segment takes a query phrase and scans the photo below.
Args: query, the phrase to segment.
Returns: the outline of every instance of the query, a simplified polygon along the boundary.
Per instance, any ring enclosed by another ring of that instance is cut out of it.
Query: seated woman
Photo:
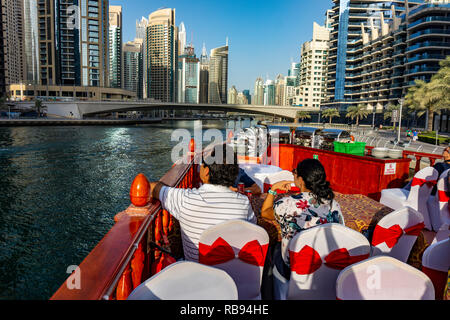
[[[316,226],[328,223],[337,223],[344,224],[344,219],[339,204],[334,199],[335,196],[326,177],[324,168],[318,160],[312,159],[306,159],[298,164],[297,168],[293,170],[294,177],[294,181],[282,181],[274,184],[271,189],[262,207],[261,215],[264,219],[275,220],[280,224],[282,236],[281,248],[279,244],[274,250],[274,262],[280,274],[286,279],[290,279],[290,265],[288,248],[289,242],[295,235],[303,230]],[[286,191],[290,191],[292,182],[300,189],[300,193],[280,199],[274,203],[276,195],[276,190]]]

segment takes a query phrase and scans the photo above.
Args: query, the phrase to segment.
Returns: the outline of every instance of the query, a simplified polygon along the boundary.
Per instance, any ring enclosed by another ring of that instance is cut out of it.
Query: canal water
[[[184,128],[193,133],[195,123],[191,120],[151,125],[120,127],[0,127],[0,299],[49,299],[69,275],[67,271],[69,266],[80,264],[83,260],[114,224],[112,217],[129,206],[129,188],[136,175],[143,172],[150,181],[159,180],[171,167],[171,148],[179,142],[170,140],[173,129]],[[216,128],[225,133],[226,128],[237,129],[255,124],[254,120],[247,119],[242,121],[227,121],[211,120],[203,121],[204,129]]]

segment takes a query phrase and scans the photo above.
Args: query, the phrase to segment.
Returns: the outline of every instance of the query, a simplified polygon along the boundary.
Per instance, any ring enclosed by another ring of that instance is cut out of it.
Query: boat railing
[[[50,299],[55,300],[125,300],[134,289],[157,272],[154,268],[164,263],[165,258],[160,249],[164,249],[165,245],[169,244],[168,237],[174,227],[174,222],[171,215],[163,209],[159,201],[152,201],[142,206],[135,205],[131,194],[138,175],[133,183],[130,195],[132,204],[124,211],[115,216],[116,223],[79,266]],[[174,165],[160,181],[171,187],[184,188],[191,188],[199,186],[198,162],[196,161],[195,146],[192,139],[190,147],[189,160]],[[137,188],[142,190],[142,184]]]

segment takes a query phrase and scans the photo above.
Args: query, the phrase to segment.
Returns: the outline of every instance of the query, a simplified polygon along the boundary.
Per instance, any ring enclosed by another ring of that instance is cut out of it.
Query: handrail
[[[51,300],[97,300],[104,299],[108,300],[113,298],[113,294],[121,278],[129,267],[131,261],[140,244],[147,242],[144,237],[154,224],[155,218],[157,218],[162,211],[161,202],[155,201],[144,208],[148,214],[144,217],[132,217],[125,215],[117,222],[99,243],[82,262],[79,267],[81,289],[69,289],[70,276],[51,298]],[[179,187],[187,177],[190,184],[193,184],[195,179],[194,164],[194,157],[191,157],[189,164],[178,164],[173,167],[159,180],[170,187]],[[132,204],[126,211],[135,207]],[[191,170],[192,177],[188,176]]]

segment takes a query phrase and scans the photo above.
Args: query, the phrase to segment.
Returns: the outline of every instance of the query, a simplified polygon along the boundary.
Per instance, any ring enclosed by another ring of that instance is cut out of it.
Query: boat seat
[[[129,295],[128,300],[237,300],[238,296],[236,285],[231,277],[224,271],[194,262],[177,262],[170,265],[140,285]]]
[[[335,300],[336,296],[336,280],[341,270],[349,265],[368,258],[370,254],[370,245],[367,239],[360,233],[342,225],[333,223],[322,225],[305,230],[296,235],[289,243],[289,250],[291,269],[290,281],[283,278],[274,266],[274,291],[275,299],[300,300]]]
[[[236,284],[237,287],[239,300],[261,300],[261,291],[262,279],[269,243],[269,237],[266,230],[259,226],[246,221],[236,220],[230,220],[211,227],[204,231],[200,237],[199,246],[199,262],[222,270],[229,274]]]
[[[418,235],[424,229],[423,216],[411,207],[404,207],[385,216],[379,221],[374,230],[372,240],[372,256],[383,255],[387,255],[397,259],[403,262],[407,262],[407,261]]]
[[[336,282],[336,296],[338,300],[434,300],[435,296],[434,288],[430,279],[424,273],[409,265],[394,258],[387,256],[377,256],[352,265],[344,269],[339,275]]]
[[[447,226],[448,228],[449,219],[445,219],[445,215],[448,215],[448,203],[450,199],[449,194],[450,190],[448,190],[447,183],[448,175],[450,172],[450,168],[441,174],[437,183],[437,192],[435,196],[430,196],[428,200],[427,205],[433,231],[438,232],[443,226],[444,230]],[[447,223],[444,223],[443,220],[447,220]]]
[[[427,202],[430,196],[432,190],[438,179],[438,171],[432,167],[427,167],[416,173],[412,181],[411,190],[405,199],[406,190],[397,188],[391,189],[385,189],[381,191],[381,196],[380,203],[381,203],[395,210],[408,206],[416,210],[422,214],[424,220],[425,228],[432,231],[432,227],[430,217],[428,210]]]
[[[436,300],[443,300],[444,292],[448,277],[448,271],[450,268],[450,238],[437,242],[428,247],[424,252],[422,258],[422,271],[430,278],[433,283],[435,290],[436,297],[435,295]]]

